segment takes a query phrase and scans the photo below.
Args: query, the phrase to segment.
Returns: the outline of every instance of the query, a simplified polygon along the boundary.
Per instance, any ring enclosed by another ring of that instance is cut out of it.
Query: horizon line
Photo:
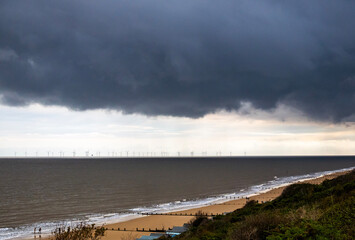
[[[181,156],[176,155],[164,156],[108,156],[0,156],[0,159],[8,158],[17,159],[122,159],[151,158],[250,158],[273,157],[355,157],[355,154],[326,155],[309,154],[307,155],[199,155],[189,156],[185,155]]]

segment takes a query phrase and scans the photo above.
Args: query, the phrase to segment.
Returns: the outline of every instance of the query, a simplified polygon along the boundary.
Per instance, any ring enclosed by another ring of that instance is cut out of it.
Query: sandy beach
[[[265,189],[265,192],[252,196],[247,199],[244,198],[240,199],[226,200],[225,202],[196,208],[179,211],[171,212],[174,215],[152,215],[140,217],[126,221],[104,225],[108,229],[105,234],[105,236],[101,239],[106,240],[134,240],[143,235],[150,235],[151,232],[148,232],[136,231],[136,229],[140,230],[144,229],[146,231],[150,229],[168,229],[174,226],[181,226],[186,223],[195,218],[194,216],[183,216],[197,213],[199,211],[209,214],[216,215],[231,212],[244,206],[248,200],[252,200],[263,202],[272,200],[279,196],[287,186],[284,186],[271,189]],[[338,176],[348,173],[350,171],[340,172],[334,173],[317,178],[297,182],[316,184],[319,184],[328,179],[332,179]],[[41,239],[51,239],[50,237]],[[177,214],[181,216],[173,216]],[[37,238],[33,238],[38,240],[38,235]]]
[[[102,239],[106,240],[129,239],[134,239],[143,235],[150,235],[150,232],[139,232],[135,231],[136,228],[141,229],[166,229],[171,228],[174,226],[180,226],[194,218],[193,216],[177,216],[155,215],[147,216],[134,219],[128,221],[105,225],[107,226],[106,236]],[[245,199],[237,199],[224,202],[225,203],[211,205],[197,208],[174,212],[175,213],[185,215],[194,214],[199,211],[210,214],[222,214],[227,212],[231,212],[244,206],[247,200]],[[266,192],[250,197],[249,200],[255,200],[260,202],[273,200],[280,195],[286,186],[265,190]],[[302,181],[304,183],[319,184],[327,179],[332,179],[340,175],[347,173],[348,171],[340,172],[327,175],[319,178]],[[121,230],[125,228],[127,231],[116,231],[119,227]]]

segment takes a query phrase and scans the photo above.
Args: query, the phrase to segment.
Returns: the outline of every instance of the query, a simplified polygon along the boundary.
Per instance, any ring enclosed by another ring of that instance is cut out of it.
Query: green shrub
[[[346,239],[342,233],[331,225],[323,225],[316,221],[310,220],[301,220],[300,222],[284,225],[282,224],[269,233],[269,236],[266,237],[267,240],[292,239]]]
[[[288,221],[285,217],[277,212],[273,213],[274,212],[265,212],[255,215],[247,216],[244,221],[242,221],[236,224],[235,225],[232,231],[229,232],[229,239],[234,240],[262,239],[266,239],[265,238],[269,231],[277,226],[281,223]]]

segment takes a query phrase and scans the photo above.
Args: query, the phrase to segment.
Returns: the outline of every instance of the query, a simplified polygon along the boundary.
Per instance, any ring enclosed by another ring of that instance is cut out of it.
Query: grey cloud
[[[10,61],[16,59],[18,57],[15,51],[11,49],[0,49],[0,61]]]
[[[279,103],[298,108],[312,119],[324,121],[342,121],[354,114],[355,98],[355,87],[352,80],[355,76],[355,34],[353,30],[355,1],[304,1],[290,2],[268,1],[259,2],[222,0],[218,2],[212,1],[95,1],[91,0],[63,1],[42,0],[32,1],[3,0],[0,5],[0,49],[7,49],[17,56],[9,58],[9,52],[5,61],[0,61],[0,92],[4,104],[19,105],[37,102],[47,105],[62,105],[77,110],[104,108],[121,110],[126,113],[140,113],[150,115],[164,115],[198,117],[219,110],[238,110],[243,102],[250,102],[254,107],[265,110],[273,110]]]

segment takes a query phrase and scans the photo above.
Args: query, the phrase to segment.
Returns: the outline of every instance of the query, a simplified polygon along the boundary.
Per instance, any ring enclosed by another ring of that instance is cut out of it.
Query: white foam
[[[0,228],[0,240],[17,239],[33,239],[33,231],[34,227],[42,227],[42,237],[49,234],[57,227],[65,225],[70,226],[75,225],[83,221],[89,224],[94,223],[98,225],[114,223],[125,221],[136,218],[143,217],[140,213],[162,213],[178,211],[195,208],[226,202],[234,198],[243,198],[248,197],[272,190],[279,187],[290,185],[297,182],[301,182],[321,177],[329,174],[351,170],[353,170],[355,167],[351,167],[332,171],[327,171],[308,174],[296,176],[284,177],[281,178],[277,177],[265,183],[252,186],[246,189],[242,189],[238,192],[223,194],[202,199],[190,200],[182,199],[182,200],[145,207],[140,207],[129,209],[130,213],[120,213],[98,214],[87,215],[84,218],[45,223],[41,222],[15,228]]]
[[[290,185],[297,182],[300,182],[317,178],[330,174],[340,172],[346,171],[354,169],[354,167],[337,170],[313,173],[304,175],[294,176],[279,178],[274,178],[274,179],[262,184],[252,186],[247,189],[242,189],[237,192],[233,193],[229,193],[207,198],[189,201],[185,201],[181,202],[177,201],[173,203],[166,203],[152,206],[148,207],[141,207],[130,209],[131,211],[139,213],[162,213],[178,211],[195,208],[201,207],[213,204],[221,203],[229,201],[231,199],[235,199],[248,197],[252,196],[269,191],[276,188]]]

